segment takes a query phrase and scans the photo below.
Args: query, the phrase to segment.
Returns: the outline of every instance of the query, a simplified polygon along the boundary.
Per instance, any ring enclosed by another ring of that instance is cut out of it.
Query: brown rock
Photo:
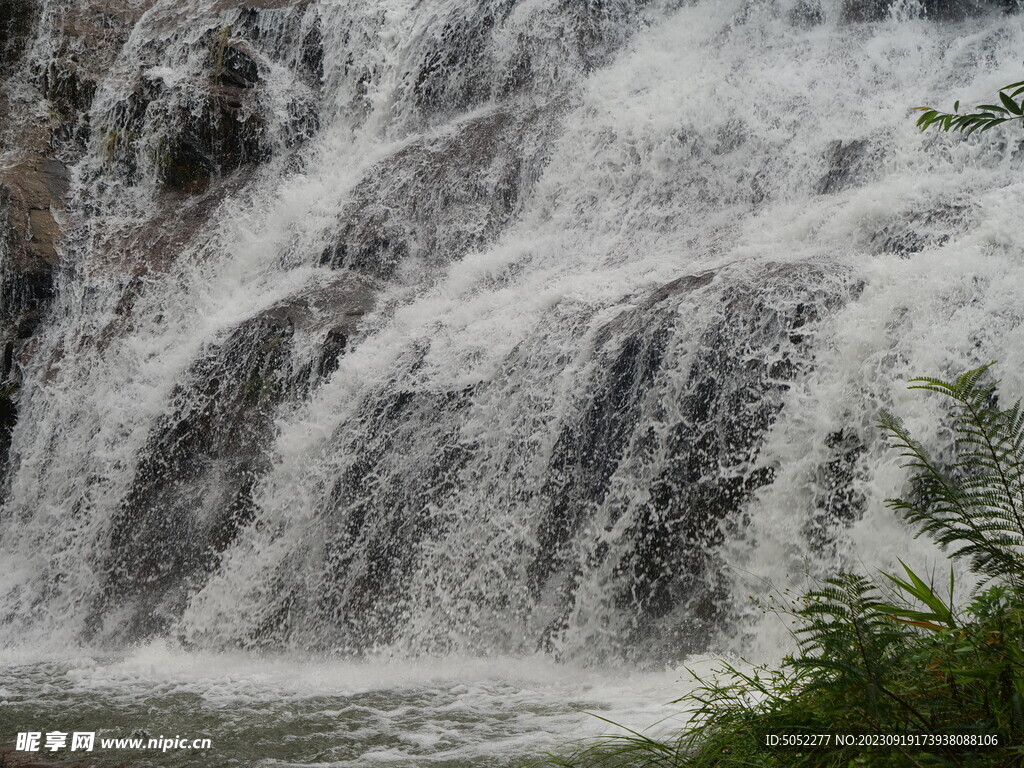
[[[39,155],[32,155],[24,162],[0,173],[0,208],[6,208],[6,215],[0,210],[0,236],[6,240],[8,248],[8,281],[28,272],[49,272],[56,265],[57,257],[56,245],[61,233],[53,212],[63,207],[68,184],[67,170],[59,161]]]

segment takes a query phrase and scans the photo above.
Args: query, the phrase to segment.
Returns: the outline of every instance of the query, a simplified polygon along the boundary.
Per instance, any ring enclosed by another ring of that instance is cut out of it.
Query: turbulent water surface
[[[98,765],[247,766],[329,765],[338,768],[364,766],[446,766],[453,768],[516,766],[527,756],[558,749],[607,730],[602,717],[636,728],[647,728],[659,720],[662,732],[684,722],[662,706],[686,687],[689,672],[645,674],[627,670],[595,670],[555,664],[546,659],[458,658],[379,663],[332,662],[298,657],[182,654],[157,643],[115,657],[67,656],[39,662],[38,657],[7,653],[0,681],[0,727],[12,732],[36,730],[97,731],[95,751],[79,755]],[[210,739],[210,750],[99,748],[101,738]],[[707,661],[693,666],[706,671]]]
[[[764,621],[747,596],[847,566],[888,567],[899,555],[934,564],[941,555],[910,536],[884,505],[904,476],[873,426],[880,408],[894,408],[925,441],[942,438],[937,405],[903,388],[912,374],[952,374],[996,358],[1006,391],[1024,393],[1024,150],[1014,130],[965,138],[914,131],[911,106],[985,102],[1000,85],[1020,79],[1024,29],[1016,0],[25,0],[0,1],[0,340],[4,345],[0,406],[0,739],[74,719],[97,729],[209,733],[224,765],[504,764],[601,727],[585,709],[640,727],[672,714],[684,659],[711,652],[772,659],[790,642],[779,622]],[[184,753],[150,759],[161,765],[206,764]]]

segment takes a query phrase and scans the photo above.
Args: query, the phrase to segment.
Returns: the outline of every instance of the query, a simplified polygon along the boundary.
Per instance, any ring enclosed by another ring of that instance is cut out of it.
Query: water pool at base
[[[655,672],[562,666],[543,658],[441,659],[354,661],[183,653],[157,643],[118,657],[74,656],[41,660],[23,652],[0,653],[0,747],[14,749],[18,732],[97,732],[93,752],[60,750],[55,758],[101,766],[318,766],[340,768],[371,766],[461,768],[497,768],[520,765],[570,742],[615,730],[600,717],[637,729],[668,730],[684,721],[679,705],[669,704],[685,692],[690,675],[685,668]],[[101,748],[103,738],[211,739],[210,750]]]

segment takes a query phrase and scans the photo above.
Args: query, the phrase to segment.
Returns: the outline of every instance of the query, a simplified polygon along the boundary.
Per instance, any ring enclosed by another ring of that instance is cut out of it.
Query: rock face
[[[246,119],[243,115],[243,101],[238,86],[222,86],[204,101],[197,116],[182,115],[181,130],[163,140],[158,161],[160,178],[168,187],[189,193],[205,190],[211,179],[231,172],[248,163],[258,163],[269,156],[261,126],[256,118]]]
[[[743,528],[742,508],[753,492],[772,481],[772,470],[757,463],[764,435],[776,420],[789,386],[811,363],[805,332],[844,304],[850,294],[840,283],[827,288],[813,268],[770,265],[748,284],[714,285],[714,273],[682,278],[655,291],[642,306],[606,325],[598,339],[599,377],[594,383],[592,399],[561,433],[544,490],[545,504],[538,528],[539,554],[530,571],[538,595],[561,581],[566,612],[547,629],[552,642],[564,628],[573,603],[574,540],[582,524],[593,516],[594,507],[607,509],[609,528],[624,514],[630,522],[616,552],[595,553],[596,558],[613,558],[618,581],[625,586],[615,599],[625,614],[635,617],[631,625],[622,628],[624,646],[660,647],[667,655],[686,654],[700,648],[721,621],[726,604],[722,598],[717,548],[729,535]],[[682,312],[692,295],[718,294],[720,322],[690,328]],[[616,496],[611,484],[620,470],[651,477],[648,494],[641,502]],[[685,378],[668,385],[679,366],[680,347],[689,351]],[[660,414],[661,434],[650,427],[651,409]]]
[[[402,263],[412,261],[423,267],[435,267],[461,258],[466,252],[493,240],[511,219],[519,203],[546,163],[545,147],[556,126],[553,116],[514,102],[454,127],[438,138],[420,140],[392,156],[370,172],[354,191],[353,201],[342,214],[343,225],[333,244],[322,254],[322,263],[337,268],[347,268],[379,278],[390,279]]]
[[[0,76],[8,74],[21,58],[29,41],[39,10],[38,4],[32,0],[1,0],[0,5]]]
[[[234,330],[223,343],[195,363],[172,397],[167,412],[152,433],[129,494],[114,521],[104,591],[94,610],[93,631],[100,631],[104,612],[116,604],[118,614],[131,607],[132,617],[117,630],[134,639],[163,632],[180,612],[188,591],[200,583],[254,512],[253,488],[268,467],[274,417],[281,403],[301,396],[330,376],[361,318],[372,306],[373,292],[359,280],[343,277],[253,317]],[[291,366],[295,333],[314,335],[320,342],[321,353],[298,371]]]
[[[59,161],[35,154],[21,164],[0,172],[0,343],[4,352],[0,370],[0,467],[6,467],[11,433],[17,421],[17,395],[21,385],[21,364],[28,351],[28,342],[38,327],[53,297],[60,231],[57,219],[67,188],[67,170]]]
[[[496,100],[506,100],[547,79],[570,78],[580,71],[587,72],[604,63],[625,42],[631,25],[642,13],[649,0],[560,0],[538,14],[536,27],[511,40],[500,33],[525,4],[520,0],[484,0],[477,3],[453,7],[443,18],[443,26],[437,35],[417,42],[405,84],[411,100],[421,115],[449,114]]]
[[[328,647],[342,638],[352,641],[355,647],[368,647],[395,642],[401,632],[409,594],[415,580],[420,544],[438,532],[431,512],[432,504],[458,489],[458,476],[471,454],[458,440],[459,430],[474,395],[473,388],[434,393],[413,392],[396,385],[359,414],[366,448],[358,460],[345,468],[332,485],[324,510],[327,518],[321,549],[322,564],[312,590],[296,589],[284,599],[302,607],[307,626],[297,626],[293,617],[281,612],[269,615],[252,637],[254,644],[276,644],[293,637],[312,647]],[[422,447],[425,440],[429,446],[422,460],[413,463],[404,458],[402,446]],[[395,481],[395,469],[402,465],[401,478]]]
[[[10,151],[17,160],[0,171],[0,342],[4,349],[0,380],[0,467],[6,467],[11,434],[17,422],[23,369],[36,350],[32,338],[52,302],[61,254],[69,176],[67,163],[80,158],[89,136],[89,113],[101,73],[109,64],[124,41],[135,18],[146,10],[146,3],[110,1],[70,6],[55,11],[60,28],[49,61],[22,61],[34,34],[47,35],[50,31],[37,28],[42,6],[32,0],[4,0],[0,7],[0,110],[0,151]],[[13,81],[1,79],[15,75],[36,88],[49,107],[44,117],[22,98],[12,96]]]
[[[268,133],[268,98],[262,77],[270,60],[260,47],[274,51],[292,47],[293,40],[276,41],[274,34],[296,35],[295,25],[281,29],[266,25],[260,14],[292,8],[303,3],[247,3],[233,26],[210,27],[191,47],[204,53],[199,89],[187,84],[187,99],[160,79],[137,73],[137,86],[122,102],[109,105],[109,114],[91,114],[101,80],[109,74],[136,24],[152,3],[123,0],[97,0],[53,9],[52,27],[36,29],[41,7],[31,0],[0,3],[0,79],[15,73],[35,33],[44,37],[49,59],[31,62],[22,72],[20,85],[35,87],[48,106],[47,117],[40,117],[25,100],[14,103],[7,83],[0,80],[0,106],[10,115],[0,119],[0,148],[18,151],[18,161],[0,172],[0,343],[4,352],[0,381],[0,466],[6,466],[11,432],[17,423],[22,371],[36,347],[29,343],[53,297],[61,250],[68,184],[67,164],[80,160],[98,138],[112,174],[132,183],[140,182],[142,161],[163,186],[165,200],[156,200],[154,222],[127,239],[121,231],[106,239],[102,231],[95,232],[96,242],[109,251],[108,262],[123,264],[129,276],[124,308],[130,307],[140,274],[169,266],[176,250],[210,220],[217,203],[239,184],[221,183],[212,191],[210,185],[235,171],[268,160],[274,144]],[[320,60],[318,29],[314,24],[297,43],[296,76],[304,84],[289,104],[284,146],[295,146],[319,127],[308,96],[319,86]],[[143,146],[143,135],[153,135],[153,122],[168,127]],[[173,198],[184,195],[200,197],[198,204],[183,205]],[[92,134],[96,125],[113,125],[97,137]],[[227,3],[223,11],[237,10],[237,3]]]
[[[108,74],[137,21],[152,4],[152,0],[133,2],[129,0],[96,0],[88,3],[78,3],[52,8],[52,28],[39,30],[50,56],[48,60],[33,62],[33,81],[49,104],[51,112],[48,126],[50,150],[66,160],[79,158],[86,152],[92,129],[90,111],[100,83]]]
[[[294,64],[295,85],[286,108],[287,118],[283,123],[266,79],[275,53],[292,31],[286,26],[282,33],[284,40],[264,40],[258,21],[259,11],[250,8],[237,24],[207,29],[197,42],[187,44],[191,55],[199,55],[201,64],[194,76],[178,82],[142,69],[135,76],[135,87],[113,106],[107,123],[104,142],[108,159],[130,185],[140,183],[145,173],[152,172],[169,191],[188,194],[204,193],[212,182],[241,168],[266,162],[277,149],[291,148],[309,138],[320,127],[312,94],[319,85],[315,71],[319,55],[315,26],[307,33],[302,43],[308,49]]]
[[[42,312],[53,293],[53,275],[58,259],[57,242],[61,232],[56,217],[67,191],[68,177],[66,168],[57,160],[36,154],[23,163],[0,173],[0,211],[4,216],[3,227],[5,256],[2,266],[0,290],[6,317],[5,328],[12,329],[15,338],[24,339],[30,336],[38,324]]]
[[[177,127],[161,138],[158,148],[157,169],[160,178],[168,187],[189,193],[203,190],[212,179],[230,173],[243,165],[260,163],[268,159],[273,149],[267,133],[266,112],[260,108],[257,89],[262,81],[256,53],[245,39],[231,38],[231,27],[208,31],[205,39],[209,50],[209,70],[206,90],[178,107],[178,113],[168,123]],[[306,132],[299,138],[304,138],[315,129],[315,118],[307,116]],[[148,89],[154,99],[159,98],[160,84],[151,84],[157,87]],[[129,133],[142,127],[129,124],[124,128]]]
[[[741,279],[712,272],[681,278],[657,289],[598,330],[588,355],[590,375],[577,400],[560,413],[558,434],[526,488],[506,488],[486,447],[464,436],[476,410],[497,388],[514,385],[517,366],[511,358],[498,379],[446,391],[420,391],[403,386],[400,377],[373,393],[337,437],[337,452],[350,458],[332,476],[316,533],[300,550],[317,564],[311,575],[282,562],[267,588],[275,598],[261,607],[243,643],[254,646],[371,647],[399,642],[411,621],[409,596],[446,561],[429,559],[453,536],[473,536],[472,528],[452,532],[442,511],[465,496],[474,500],[464,514],[508,514],[531,531],[525,541],[503,541],[504,527],[494,532],[496,567],[509,567],[495,610],[509,622],[521,610],[539,627],[538,649],[562,654],[576,613],[598,610],[579,589],[600,573],[609,574],[613,616],[606,617],[622,655],[635,648],[672,658],[700,649],[724,619],[723,571],[716,552],[724,540],[745,526],[744,508],[753,493],[773,480],[772,469],[758,463],[764,437],[778,417],[789,388],[813,363],[808,334],[847,301],[854,287],[807,266],[770,265]],[[855,470],[858,447],[840,436],[835,443],[836,457],[821,471],[835,479],[835,489],[821,500],[823,514],[858,515],[857,501],[838,486]],[[502,491],[494,510],[483,511],[475,482],[492,483]],[[691,317],[693,306],[714,307],[713,317]],[[524,564],[504,563],[521,547]],[[642,492],[630,480],[645,477]],[[414,356],[405,362],[414,371],[419,364]]]

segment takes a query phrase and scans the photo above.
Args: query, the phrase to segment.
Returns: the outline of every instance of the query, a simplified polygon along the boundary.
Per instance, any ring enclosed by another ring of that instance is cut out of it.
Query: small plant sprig
[[[922,112],[917,121],[917,127],[923,131],[934,126],[945,132],[956,131],[969,135],[978,130],[983,132],[1002,124],[1013,121],[1024,121],[1024,99],[1017,100],[1024,92],[1024,80],[1000,88],[998,92],[1000,104],[983,104],[978,106],[975,112],[959,113],[960,101],[955,102],[953,113],[942,112],[931,107],[916,107],[915,110]]]

